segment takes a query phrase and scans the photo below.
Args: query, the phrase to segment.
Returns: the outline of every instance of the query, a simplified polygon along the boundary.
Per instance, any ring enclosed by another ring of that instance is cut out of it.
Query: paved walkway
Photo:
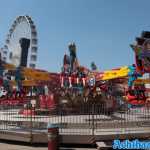
[[[39,145],[37,146],[32,147],[34,146],[24,145],[20,144],[22,145],[17,145],[17,143],[12,143],[14,142],[8,143],[0,142],[0,150],[47,150],[49,149],[45,146],[40,146]],[[70,148],[62,147],[61,146],[60,150],[96,150],[96,148],[74,148],[70,147],[72,148],[68,147]]]

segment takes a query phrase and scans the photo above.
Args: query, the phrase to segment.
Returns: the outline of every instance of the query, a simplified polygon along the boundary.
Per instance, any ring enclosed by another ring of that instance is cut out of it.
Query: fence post
[[[94,104],[92,104],[92,136],[94,136],[95,127],[94,120]]]
[[[30,144],[32,144],[33,140],[33,134],[32,133],[33,127],[32,114],[32,105],[30,103],[29,106],[30,114],[29,112],[30,116]]]
[[[63,121],[62,123],[63,116],[63,112],[61,111],[64,110],[60,108],[63,108],[59,106],[59,114],[61,117],[61,119],[59,123],[60,123],[60,129],[62,133],[63,129],[62,130],[63,127],[63,123],[62,125]]]

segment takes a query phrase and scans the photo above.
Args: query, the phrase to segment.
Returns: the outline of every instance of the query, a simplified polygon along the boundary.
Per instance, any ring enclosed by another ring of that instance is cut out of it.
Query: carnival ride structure
[[[19,65],[27,67],[34,68],[36,67],[37,57],[38,43],[37,32],[36,27],[31,17],[27,15],[23,16],[18,16],[14,21],[9,30],[9,32],[7,35],[5,45],[3,49],[2,58],[2,60],[13,64],[18,67]],[[21,61],[21,65],[20,63]]]
[[[69,51],[70,55],[65,54],[63,60],[63,65],[60,73],[52,73],[47,71],[25,67],[21,65],[17,66],[5,62],[1,60],[0,63],[0,85],[1,89],[0,96],[0,104],[5,105],[9,104],[11,105],[24,104],[28,103],[32,100],[35,99],[40,109],[47,109],[56,108],[56,104],[57,105],[64,103],[68,105],[73,107],[78,106],[82,103],[84,104],[89,103],[102,103],[106,104],[112,102],[113,102],[111,108],[116,108],[114,104],[115,100],[119,105],[121,101],[129,107],[133,106],[141,106],[146,104],[149,98],[148,90],[144,85],[149,83],[149,79],[143,79],[142,76],[150,73],[150,32],[146,31],[143,31],[140,38],[136,38],[136,44],[131,46],[134,51],[135,55],[135,64],[101,72],[93,62],[91,65],[93,69],[89,69],[85,67],[80,65],[77,57],[76,50],[76,46],[74,42],[69,45]]]

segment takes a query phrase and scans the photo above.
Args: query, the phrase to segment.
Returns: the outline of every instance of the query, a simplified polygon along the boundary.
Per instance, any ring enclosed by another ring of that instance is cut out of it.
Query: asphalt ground
[[[47,144],[29,144],[21,142],[17,142],[11,141],[1,140],[0,143],[0,150],[48,150],[48,148]],[[86,145],[62,145],[58,148],[61,150],[95,150],[97,149],[96,146]]]

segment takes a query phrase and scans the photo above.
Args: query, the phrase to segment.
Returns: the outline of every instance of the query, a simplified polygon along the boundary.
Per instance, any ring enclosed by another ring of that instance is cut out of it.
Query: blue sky
[[[37,27],[39,43],[38,56],[38,68],[42,68],[51,71],[60,71],[62,63],[63,54],[68,51],[68,43],[74,41],[77,46],[77,54],[80,64],[84,65],[88,67],[90,66],[91,61],[96,61],[95,62],[100,70],[104,70],[118,67],[131,64],[134,62],[134,57],[133,52],[129,46],[129,44],[133,43],[136,36],[140,35],[141,31],[146,30],[150,30],[150,10],[149,8],[150,4],[149,0],[89,0],[0,0],[1,3],[0,8],[0,44],[2,48],[8,31],[16,16],[28,14],[32,17]]]

